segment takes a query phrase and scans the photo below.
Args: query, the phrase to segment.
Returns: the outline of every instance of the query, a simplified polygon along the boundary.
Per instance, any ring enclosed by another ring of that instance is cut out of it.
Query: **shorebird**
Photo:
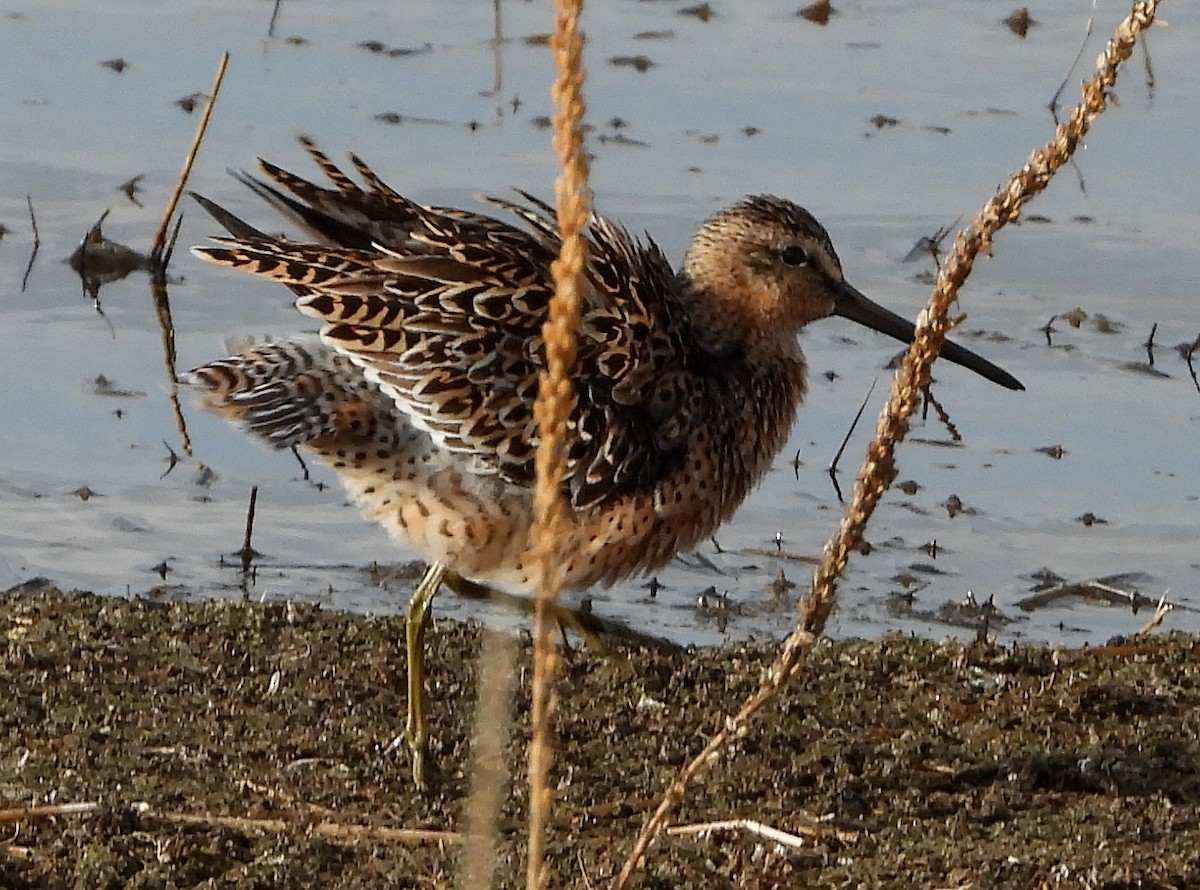
[[[559,249],[555,210],[522,191],[520,201],[485,199],[515,217],[516,224],[465,210],[420,205],[391,190],[358,156],[349,155],[362,185],[345,174],[309,140],[300,140],[330,182],[322,187],[260,159],[264,179],[234,175],[318,240],[312,244],[266,235],[203,197],[196,198],[231,234],[193,252],[209,261],[279,281],[295,292],[297,309],[321,323],[320,333],[250,343],[239,353],[194,369],[183,380],[204,390],[204,404],[278,448],[299,446],[334,469],[367,516],[425,555],[429,567],[409,602],[407,616],[408,692],[407,736],[416,784],[422,785],[427,737],[422,639],[431,601],[441,585],[474,584],[521,594],[533,589],[528,547],[537,434],[532,410],[544,357],[542,329],[553,288],[550,267]],[[789,201],[760,194],[720,211],[703,223],[677,273],[656,244],[596,215],[590,222],[585,307],[579,331],[574,403],[561,495],[570,505],[570,529],[560,548],[563,585],[578,589],[657,569],[710,535],[731,516],[785,444],[806,389],[806,364],[796,336],[809,323],[835,314],[908,342],[914,325],[870,300],[847,282],[828,234],[811,214]],[[941,355],[1008,389],[1022,389],[1018,380],[977,354],[948,341]]]

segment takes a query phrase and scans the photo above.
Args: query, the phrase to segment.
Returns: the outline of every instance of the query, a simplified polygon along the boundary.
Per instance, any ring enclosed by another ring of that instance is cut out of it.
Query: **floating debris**
[[[433,46],[428,42],[419,47],[391,47],[377,40],[367,40],[357,44],[358,48],[364,49],[373,54],[384,55],[391,58],[405,57],[424,54],[432,51]]]
[[[942,503],[947,511],[950,518],[954,518],[961,513],[966,512],[962,501],[958,496],[953,494]]]
[[[1128,371],[1159,379],[1170,379],[1171,375],[1168,374],[1146,362],[1129,361],[1121,363],[1118,367],[1122,370]]]
[[[796,587],[796,584],[788,579],[783,569],[781,568],[777,577],[768,585],[767,590],[774,598],[781,600],[785,598],[788,591]]]
[[[816,1],[798,10],[796,16],[823,27],[827,25],[831,16],[837,13],[828,0],[816,0]]]
[[[192,114],[201,103],[206,102],[209,98],[207,94],[199,92],[195,92],[176,100],[173,104],[180,108],[187,114]]]
[[[1061,319],[1066,321],[1074,328],[1079,328],[1084,321],[1090,316],[1079,306],[1067,312],[1055,316],[1050,320]]]
[[[141,209],[144,205],[138,200],[137,196],[141,191],[140,183],[144,178],[145,174],[138,174],[120,185],[117,190],[125,194],[130,201]]]
[[[98,305],[99,290],[102,285],[125,278],[134,271],[148,271],[151,266],[149,257],[125,245],[106,238],[102,231],[102,225],[110,211],[105,211],[85,236],[67,261],[70,266],[80,277],[85,290]]]
[[[712,19],[715,15],[709,3],[705,2],[678,10],[677,14],[696,18],[703,22],[707,22]]]
[[[1012,10],[1014,11],[1007,17],[1001,21],[1006,26],[1015,34],[1023,39],[1027,36],[1029,28],[1039,24],[1036,20],[1032,19],[1026,6]]]
[[[106,397],[123,398],[146,398],[147,392],[125,389],[117,387],[112,381],[103,374],[99,374],[92,382],[92,391],[94,395]]]
[[[1124,572],[1077,582],[1070,582],[1048,569],[1043,569],[1030,576],[1035,582],[1032,595],[1018,602],[1017,606],[1024,611],[1029,611],[1058,603],[1066,599],[1081,599],[1087,602],[1097,602],[1108,605],[1128,606],[1135,614],[1143,607],[1154,607],[1157,601],[1143,595],[1137,589],[1137,584],[1147,582],[1148,576],[1140,572]]]
[[[614,56],[609,59],[609,63],[616,67],[631,67],[640,73],[644,73],[656,64],[648,57],[644,55],[635,55],[633,56]]]
[[[383,112],[374,115],[373,119],[378,122],[390,125],[411,124],[442,126],[449,126],[454,123],[448,120],[406,115],[394,112]]]
[[[956,603],[945,603],[938,610],[938,615],[941,620],[949,624],[969,627],[973,627],[982,621],[992,624],[1006,625],[1012,620],[999,611],[994,603],[994,597],[990,596],[982,603],[978,602],[972,591],[968,591],[963,599]]]
[[[920,237],[901,261],[905,263],[912,262],[922,258],[931,257],[936,261],[942,252],[942,244],[957,223],[940,228],[931,235]]]

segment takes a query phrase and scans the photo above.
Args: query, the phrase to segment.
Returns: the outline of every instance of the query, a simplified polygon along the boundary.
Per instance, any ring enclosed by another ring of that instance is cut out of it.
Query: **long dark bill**
[[[906,343],[911,343],[915,335],[915,328],[913,323],[871,300],[849,284],[843,282],[836,297],[834,314],[851,320]],[[1011,390],[1024,390],[1024,386],[1013,376],[981,356],[947,339],[943,344],[940,354],[943,358],[973,371],[986,379]]]

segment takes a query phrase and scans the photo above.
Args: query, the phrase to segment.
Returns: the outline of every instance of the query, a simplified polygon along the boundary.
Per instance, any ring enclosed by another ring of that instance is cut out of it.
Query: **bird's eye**
[[[780,252],[780,258],[785,265],[795,268],[802,267],[808,265],[810,260],[808,252],[804,248],[794,244],[784,246]]]

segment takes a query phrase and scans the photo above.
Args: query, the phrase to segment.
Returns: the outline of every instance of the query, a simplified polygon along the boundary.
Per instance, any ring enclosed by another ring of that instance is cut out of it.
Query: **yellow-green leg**
[[[430,606],[447,573],[447,567],[440,563],[431,563],[408,602],[406,629],[408,668],[408,711],[405,737],[412,755],[412,774],[417,788],[424,788],[424,766],[428,737],[427,717],[428,707],[428,698],[425,687],[424,636]]]

